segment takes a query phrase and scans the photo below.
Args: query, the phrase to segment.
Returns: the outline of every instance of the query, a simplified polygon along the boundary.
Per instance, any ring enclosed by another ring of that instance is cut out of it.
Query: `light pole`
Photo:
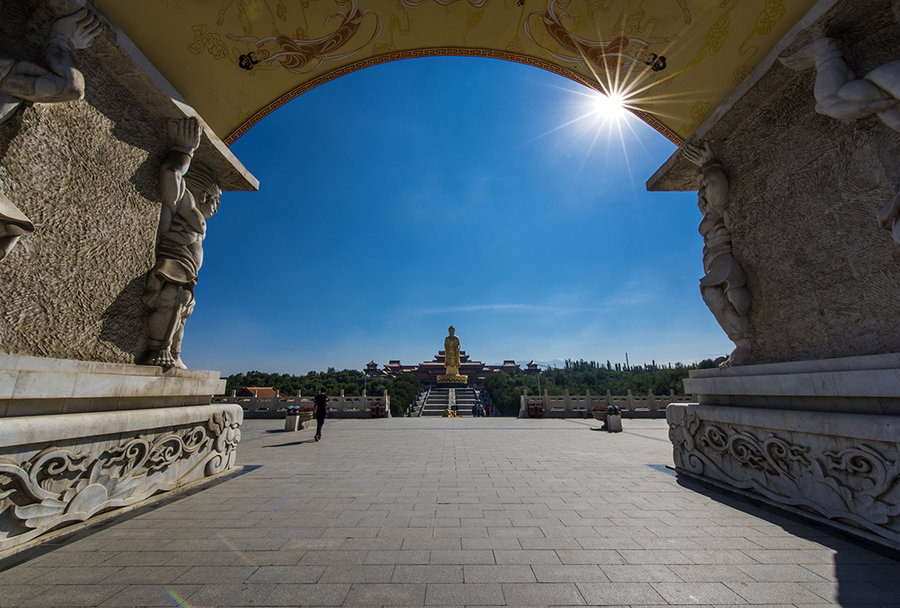
[[[540,364],[535,364],[537,365],[539,369],[538,378],[538,391],[539,395],[538,395],[541,400],[541,403],[543,403],[543,395],[541,389],[541,382],[540,382],[542,370],[541,369],[542,365]],[[545,364],[546,365],[542,366],[549,370],[550,366]]]

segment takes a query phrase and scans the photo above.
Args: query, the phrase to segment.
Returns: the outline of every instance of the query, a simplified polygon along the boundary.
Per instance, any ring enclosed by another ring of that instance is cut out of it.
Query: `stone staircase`
[[[420,416],[442,416],[445,409],[449,406],[455,405],[458,415],[463,416],[471,416],[473,407],[478,399],[475,389],[469,388],[447,388],[433,387],[429,391],[420,411]]]

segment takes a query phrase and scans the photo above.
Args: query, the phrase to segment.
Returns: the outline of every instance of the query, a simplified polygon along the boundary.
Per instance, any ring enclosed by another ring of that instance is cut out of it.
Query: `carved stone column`
[[[697,396],[697,404],[669,404],[667,412],[677,474],[694,477],[900,549],[900,326],[895,319],[900,300],[900,253],[890,235],[877,227],[876,216],[896,235],[900,176],[900,139],[891,119],[896,100],[893,76],[900,47],[900,24],[891,13],[899,4],[888,0],[829,0],[817,5],[689,139],[688,146],[668,160],[647,185],[652,190],[695,190],[698,164],[702,167],[701,206],[707,223],[710,209],[721,217],[730,252],[754,297],[745,314],[752,361],[746,365],[692,371],[684,390]],[[722,192],[722,176],[714,177],[713,160],[727,173],[727,197],[710,193],[709,176]]]

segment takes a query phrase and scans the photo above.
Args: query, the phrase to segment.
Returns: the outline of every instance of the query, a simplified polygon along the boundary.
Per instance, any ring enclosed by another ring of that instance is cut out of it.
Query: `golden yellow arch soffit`
[[[311,88],[353,71],[392,60],[447,55],[499,58],[543,68],[596,90],[621,94],[636,114],[675,143],[683,142],[771,50],[779,39],[809,10],[816,0],[463,0],[143,0],[139,2],[95,0],[102,11],[124,31],[224,141],[230,145],[265,115]]]

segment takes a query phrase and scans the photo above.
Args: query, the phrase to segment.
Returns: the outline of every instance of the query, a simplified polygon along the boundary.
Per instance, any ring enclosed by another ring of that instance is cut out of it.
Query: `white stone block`
[[[852,526],[860,533],[900,549],[900,505],[894,489],[900,484],[900,416],[887,416],[691,404],[671,404],[666,408],[677,471],[738,490],[747,491],[772,504],[809,511],[839,526]]]
[[[13,399],[40,399],[71,398],[73,395],[76,378],[74,373],[45,371],[19,371],[17,376]]]
[[[0,399],[11,399],[13,395],[18,374],[15,370],[6,370],[0,369]]]
[[[161,491],[168,491],[234,467],[243,414],[239,406],[232,404],[211,405],[105,412],[0,418],[0,554],[60,526],[85,520],[102,511],[136,504]]]

